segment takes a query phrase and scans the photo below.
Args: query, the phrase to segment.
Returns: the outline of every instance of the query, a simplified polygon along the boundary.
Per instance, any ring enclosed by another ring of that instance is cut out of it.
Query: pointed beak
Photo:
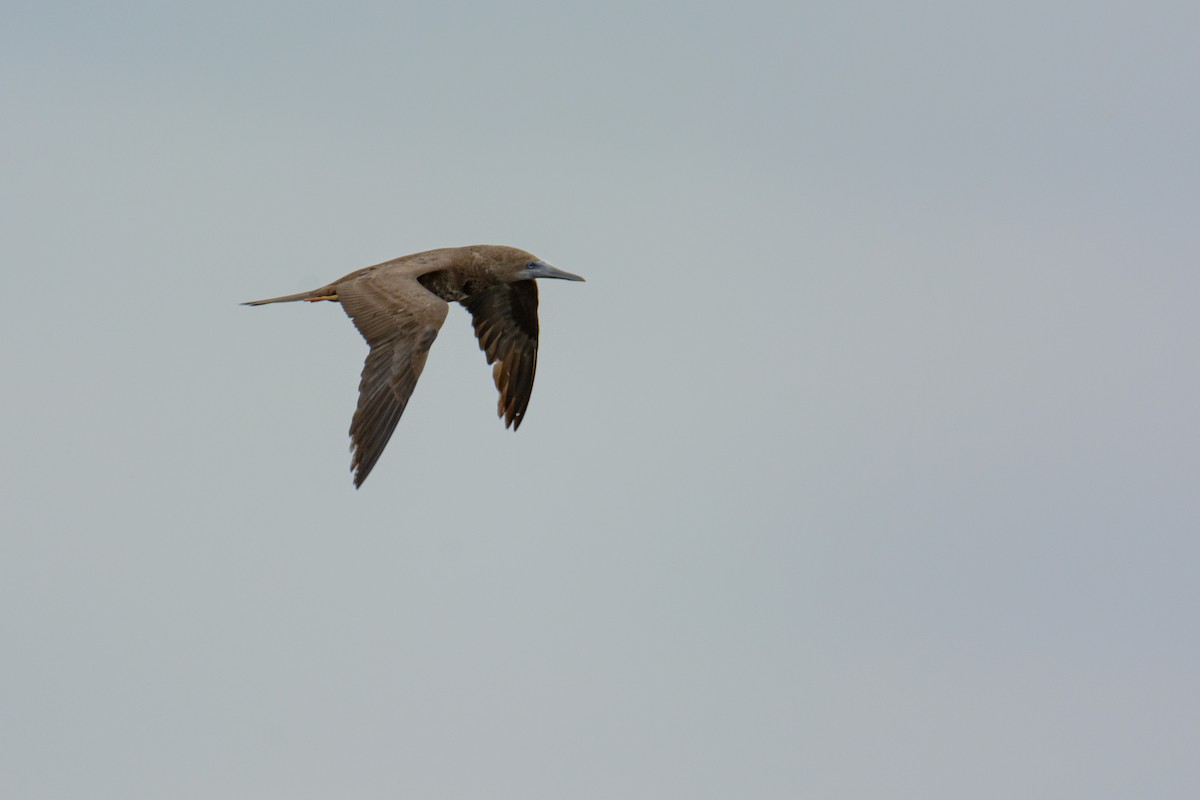
[[[586,281],[583,277],[561,270],[542,261],[530,263],[522,272],[524,279],[543,278],[551,278],[575,281]]]

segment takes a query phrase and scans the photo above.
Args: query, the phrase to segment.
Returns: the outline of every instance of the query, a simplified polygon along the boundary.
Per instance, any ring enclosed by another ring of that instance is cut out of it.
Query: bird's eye
[[[529,262],[526,266],[530,269],[534,269],[538,267],[538,262],[534,261],[533,262]]]

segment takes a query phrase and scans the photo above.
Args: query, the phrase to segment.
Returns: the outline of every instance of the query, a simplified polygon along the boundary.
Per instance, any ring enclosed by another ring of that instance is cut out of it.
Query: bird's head
[[[476,257],[490,263],[488,271],[504,282],[512,282],[542,278],[551,278],[575,281],[585,281],[583,277],[559,269],[525,251],[513,247],[483,245],[470,248],[476,252]]]
[[[517,272],[517,280],[529,280],[539,278],[551,278],[575,281],[586,281],[583,277],[564,271],[536,258],[532,258],[523,263],[521,267]]]

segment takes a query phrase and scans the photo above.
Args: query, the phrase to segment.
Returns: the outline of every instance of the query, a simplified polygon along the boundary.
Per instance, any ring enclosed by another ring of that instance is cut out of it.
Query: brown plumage
[[[379,458],[403,412],[424,367],[428,353],[446,317],[449,302],[460,302],[472,314],[474,330],[490,365],[499,394],[498,414],[515,430],[520,426],[529,402],[536,366],[538,341],[537,290],[534,278],[585,279],[550,266],[525,251],[505,246],[483,245],[434,250],[405,256],[356,271],[310,292],[244,303],[250,305],[300,301],[339,301],[370,347],[361,378],[358,403],[350,429],[354,485],[361,486]]]

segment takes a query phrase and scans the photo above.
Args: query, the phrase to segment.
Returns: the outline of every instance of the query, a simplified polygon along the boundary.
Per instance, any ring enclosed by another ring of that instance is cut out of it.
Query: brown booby
[[[446,317],[450,302],[460,302],[471,314],[476,335],[490,365],[494,363],[493,374],[499,393],[498,413],[513,430],[519,428],[529,402],[535,374],[538,343],[538,294],[534,278],[552,278],[583,281],[582,277],[555,268],[527,252],[507,246],[481,245],[419,252],[360,269],[313,291],[244,303],[251,306],[294,301],[338,301],[371,348],[361,375],[358,404],[350,428],[354,483],[357,488],[365,481],[389,440],[418,381],[430,349]]]

